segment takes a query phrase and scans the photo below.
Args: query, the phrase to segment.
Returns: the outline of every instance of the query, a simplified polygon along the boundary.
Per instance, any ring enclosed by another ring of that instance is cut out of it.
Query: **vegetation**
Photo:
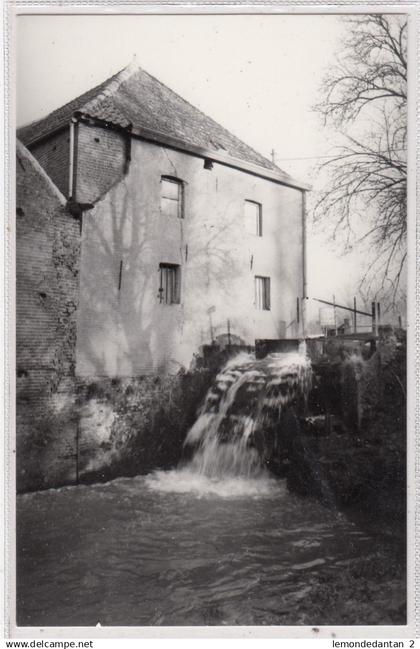
[[[406,153],[407,131],[406,105],[407,95],[407,21],[405,16],[373,14],[346,19],[349,29],[336,64],[329,69],[322,86],[322,99],[315,109],[321,114],[325,126],[335,128],[340,133],[341,143],[332,157],[321,165],[320,172],[325,174],[325,189],[319,193],[314,210],[315,222],[329,224],[334,239],[344,234],[345,250],[350,251],[354,245],[366,242],[372,252],[367,270],[360,285],[365,292],[382,296],[392,302],[397,300],[402,289],[406,256],[407,206],[407,172]]]

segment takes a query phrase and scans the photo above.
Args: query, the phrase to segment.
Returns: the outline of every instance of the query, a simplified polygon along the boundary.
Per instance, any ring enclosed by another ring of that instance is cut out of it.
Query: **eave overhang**
[[[193,155],[200,158],[224,165],[301,191],[310,191],[312,186],[279,171],[274,171],[219,151],[204,148],[178,139],[164,133],[142,127],[128,127],[103,120],[93,115],[78,111],[74,113],[72,119],[87,123],[93,123],[104,128],[110,128],[120,132],[125,132],[132,137]],[[39,138],[35,138],[25,145],[29,148],[69,126],[69,122],[61,125],[52,132],[43,135]]]

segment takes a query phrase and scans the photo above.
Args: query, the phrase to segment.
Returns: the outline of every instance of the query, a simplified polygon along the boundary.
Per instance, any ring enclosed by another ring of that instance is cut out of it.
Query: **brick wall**
[[[16,257],[17,323],[16,335],[17,343],[17,441],[18,463],[17,480],[19,489],[42,485],[45,472],[45,453],[47,452],[52,473],[64,471],[61,466],[53,467],[60,457],[66,457],[66,450],[61,447],[65,441],[60,417],[69,425],[74,426],[66,411],[71,410],[75,356],[76,326],[76,312],[78,300],[78,273],[80,240],[79,223],[66,212],[64,198],[23,146],[18,146],[16,167],[17,171],[16,223],[17,243]]]
[[[127,161],[127,139],[117,131],[83,123],[76,123],[75,128],[75,179],[74,192],[78,201],[83,202],[94,202],[110,189],[117,182],[122,178],[125,172]],[[70,131],[69,127],[30,148],[31,152],[51,179],[65,196],[69,196],[70,137]]]
[[[123,177],[126,168],[127,140],[123,135],[113,130],[78,122],[76,129],[76,151],[75,155],[76,163],[75,195],[78,202],[93,202],[99,198]]]
[[[49,176],[64,195],[68,198],[69,180],[70,148],[70,133],[68,127],[31,148],[31,152],[38,161]]]

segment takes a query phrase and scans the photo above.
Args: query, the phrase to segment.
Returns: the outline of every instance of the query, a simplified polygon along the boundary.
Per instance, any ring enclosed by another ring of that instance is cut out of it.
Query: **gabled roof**
[[[19,139],[25,146],[29,146],[33,143],[68,124],[75,113],[83,111],[83,108],[93,100],[102,96],[105,98],[104,91],[115,81],[121,78],[124,71],[120,72],[83,94],[67,103],[63,106],[55,110],[45,117],[20,128],[17,133]]]
[[[306,188],[304,184],[295,181],[278,167],[239,139],[212,119],[196,108],[133,62],[128,66],[104,82],[51,113],[46,117],[19,129],[18,138],[27,146],[68,124],[73,116],[77,114],[97,119],[119,127],[130,129],[135,134],[143,135],[148,133],[193,147],[197,150],[203,150],[220,154],[220,160],[232,158],[266,170],[273,176],[291,185]]]

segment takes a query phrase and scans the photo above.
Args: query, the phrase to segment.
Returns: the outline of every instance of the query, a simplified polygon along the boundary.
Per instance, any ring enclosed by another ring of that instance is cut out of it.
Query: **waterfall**
[[[311,374],[310,363],[306,356],[298,353],[281,353],[271,355],[259,361],[249,354],[241,354],[228,362],[217,376],[214,384],[208,392],[200,413],[196,421],[188,433],[184,445],[192,448],[192,458],[182,463],[183,467],[212,479],[220,479],[228,477],[259,478],[266,470],[264,464],[268,447],[276,443],[277,439],[270,439],[268,432],[279,423],[282,409],[299,397],[305,398],[309,390]]]
[[[195,422],[188,432],[184,444],[184,458],[175,471],[156,471],[145,480],[150,488],[167,492],[194,492],[201,495],[211,493],[223,496],[271,494],[274,482],[267,468],[267,460],[276,449],[281,437],[281,415],[286,407],[299,400],[304,402],[309,392],[311,381],[311,366],[306,354],[296,353],[273,354],[257,361],[252,354],[241,353],[229,361],[219,373],[208,392]]]

